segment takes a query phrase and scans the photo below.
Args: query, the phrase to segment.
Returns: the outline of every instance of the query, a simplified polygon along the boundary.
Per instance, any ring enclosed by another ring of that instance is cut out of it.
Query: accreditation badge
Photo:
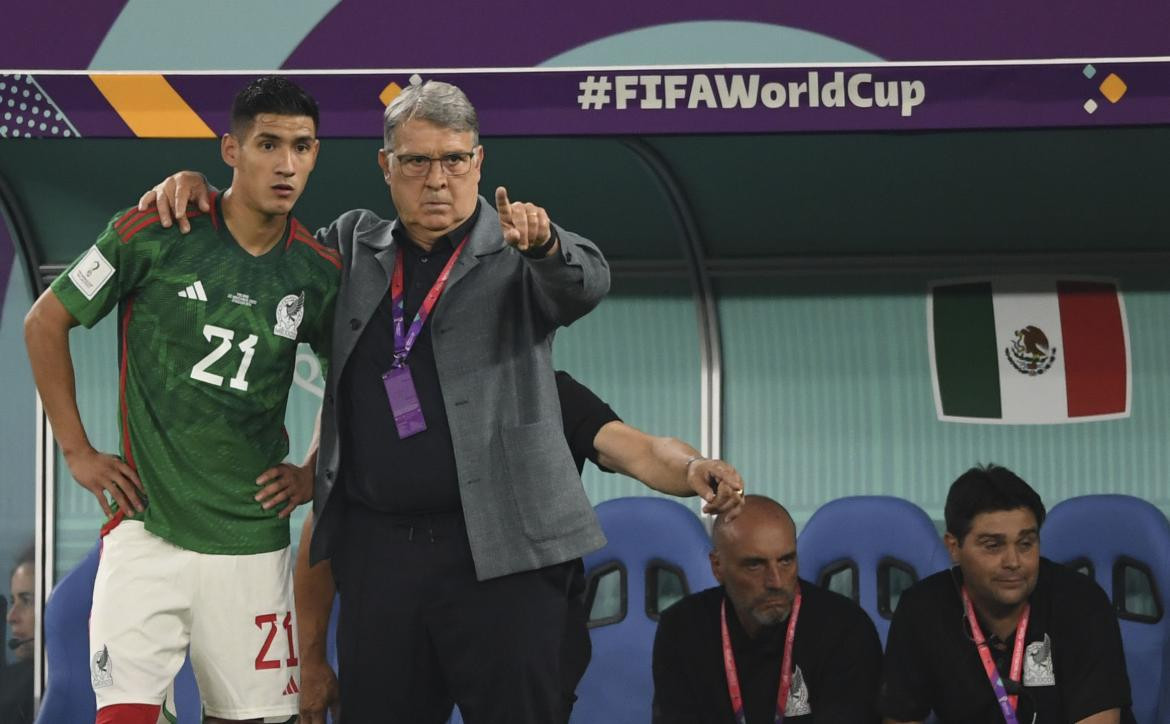
[[[420,403],[408,365],[394,366],[382,376],[389,404],[395,420],[397,431],[402,440],[427,430]]]

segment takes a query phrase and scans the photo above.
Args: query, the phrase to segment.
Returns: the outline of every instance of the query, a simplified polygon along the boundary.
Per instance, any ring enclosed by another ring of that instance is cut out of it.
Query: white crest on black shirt
[[[1033,642],[1027,645],[1024,662],[1023,685],[1029,687],[1055,686],[1056,683],[1052,653],[1052,641],[1047,633],[1042,641]]]
[[[785,717],[805,716],[812,713],[808,689],[802,672],[799,665],[795,665],[785,709]]]

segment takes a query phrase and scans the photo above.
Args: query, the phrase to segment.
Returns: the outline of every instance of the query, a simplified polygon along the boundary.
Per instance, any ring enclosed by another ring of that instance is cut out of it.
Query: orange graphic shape
[[[379,100],[382,102],[383,106],[387,106],[392,101],[401,93],[401,88],[396,82],[391,82],[385,87],[379,95]]]
[[[1121,78],[1115,74],[1112,73],[1102,81],[1099,87],[1100,92],[1112,103],[1116,103],[1123,97],[1127,90],[1127,86]]]
[[[105,75],[98,74],[89,76],[93,83],[136,136],[146,138],[215,138],[216,134],[212,130],[178,94],[162,75]]]

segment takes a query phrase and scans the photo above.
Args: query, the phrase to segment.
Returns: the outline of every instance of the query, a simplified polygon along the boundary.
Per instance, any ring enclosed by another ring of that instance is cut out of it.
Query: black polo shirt
[[[1031,721],[1035,713],[1037,724],[1067,724],[1116,707],[1122,709],[1122,722],[1132,722],[1130,690],[1118,621],[1104,592],[1087,576],[1042,558],[1036,587],[1031,596],[1022,690],[1016,717],[1023,724]],[[961,577],[957,568],[925,578],[902,595],[889,632],[879,709],[884,716],[900,721],[921,721],[932,711],[946,724],[985,724],[1003,719],[967,623],[959,591]],[[1007,678],[1015,635],[992,649],[999,669]]]
[[[570,376],[566,371],[556,371],[556,380],[558,395],[561,407],[565,437],[579,473],[582,471],[586,459],[590,460],[601,469],[607,472],[611,472],[600,465],[594,443],[595,436],[605,424],[621,420],[612,409],[589,389]]]
[[[441,391],[431,335],[433,315],[426,321],[407,359],[427,429],[406,439],[399,438],[381,376],[392,367],[394,346],[389,282],[385,294],[358,340],[339,381],[338,400],[342,457],[347,498],[354,502],[385,513],[402,514],[458,512],[461,508],[457,471],[451,434]],[[436,241],[428,253],[412,243],[401,224],[394,229],[394,240],[403,250],[403,266],[405,327],[409,328],[424,299],[458,245],[467,237],[478,216],[478,210],[458,228]]]
[[[785,723],[802,724],[817,722],[864,724],[878,721],[874,705],[881,669],[881,644],[874,625],[863,610],[847,598],[802,580],[802,604],[794,637],[793,660],[800,673],[794,673],[789,701],[807,694],[808,714],[785,717]],[[723,663],[720,607],[726,596],[721,586],[688,596],[662,613],[655,639],[653,657],[654,695],[653,724],[735,724]],[[728,627],[748,724],[770,724],[774,722],[787,623],[762,631],[755,640],[746,635],[728,599]]]

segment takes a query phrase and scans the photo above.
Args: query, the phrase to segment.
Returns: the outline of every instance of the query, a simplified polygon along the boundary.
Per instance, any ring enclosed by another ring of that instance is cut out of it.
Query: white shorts
[[[98,708],[129,703],[160,705],[174,711],[167,691],[189,651],[206,715],[227,719],[270,719],[283,722],[298,712],[299,673],[291,576],[291,549],[251,555],[209,555],[186,550],[146,531],[141,521],[123,521],[105,536],[94,588],[90,628],[90,672]]]

